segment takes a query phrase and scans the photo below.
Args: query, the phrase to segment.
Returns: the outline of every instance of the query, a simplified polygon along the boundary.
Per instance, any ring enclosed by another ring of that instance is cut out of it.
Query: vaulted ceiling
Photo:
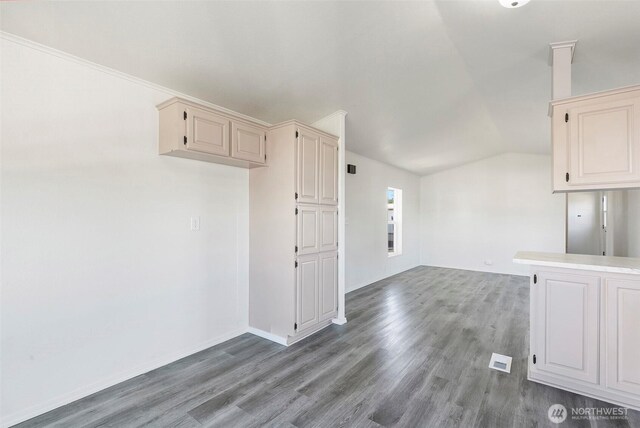
[[[505,9],[495,0],[467,1],[375,2],[140,2],[136,1],[50,2],[1,2],[0,23],[2,30],[272,123],[294,118],[312,122],[339,109],[347,110],[347,149],[422,175],[504,152],[549,153],[549,124],[546,111],[550,95],[549,42],[579,39],[573,65],[573,93],[579,94],[640,83],[640,1],[564,1],[534,0],[519,9]]]

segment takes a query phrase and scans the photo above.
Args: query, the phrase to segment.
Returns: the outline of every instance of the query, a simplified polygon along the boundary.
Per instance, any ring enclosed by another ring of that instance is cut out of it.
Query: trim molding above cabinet
[[[640,85],[609,91],[551,101],[549,111],[552,121],[553,192],[586,191],[631,188],[640,188]]]
[[[175,97],[157,106],[159,113],[159,154],[217,163],[246,168],[262,167],[267,165],[266,146],[266,137],[268,128],[257,122],[252,122],[245,119],[180,98]]]

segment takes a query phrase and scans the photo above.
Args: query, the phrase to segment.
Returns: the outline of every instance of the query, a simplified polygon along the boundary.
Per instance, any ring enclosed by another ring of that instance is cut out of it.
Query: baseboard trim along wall
[[[202,343],[194,348],[186,349],[166,356],[150,362],[146,364],[120,373],[69,393],[50,400],[44,403],[15,414],[8,415],[0,422],[0,426],[4,428],[17,424],[93,394],[115,385],[177,361],[246,333],[246,329],[236,329],[208,341]]]
[[[508,272],[503,271],[499,270],[488,270],[490,269],[483,270],[468,268],[466,267],[452,266],[436,265],[430,264],[422,264],[419,266],[430,267],[448,269],[460,270],[472,272],[476,272],[496,274],[516,276],[523,277],[527,277],[527,274]]]
[[[271,341],[288,347],[287,339],[265,331],[252,327],[248,327],[247,332],[257,336]]]

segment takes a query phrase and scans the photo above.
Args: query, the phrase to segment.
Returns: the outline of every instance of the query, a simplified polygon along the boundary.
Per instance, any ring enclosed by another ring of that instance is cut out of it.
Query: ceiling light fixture
[[[503,7],[508,8],[517,8],[522,6],[528,3],[531,0],[499,0],[499,2]]]

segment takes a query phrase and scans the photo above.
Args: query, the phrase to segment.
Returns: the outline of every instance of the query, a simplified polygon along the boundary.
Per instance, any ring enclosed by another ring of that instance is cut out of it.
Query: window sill
[[[388,257],[390,258],[402,255],[402,253],[400,252],[395,252],[393,253],[388,253]]]

